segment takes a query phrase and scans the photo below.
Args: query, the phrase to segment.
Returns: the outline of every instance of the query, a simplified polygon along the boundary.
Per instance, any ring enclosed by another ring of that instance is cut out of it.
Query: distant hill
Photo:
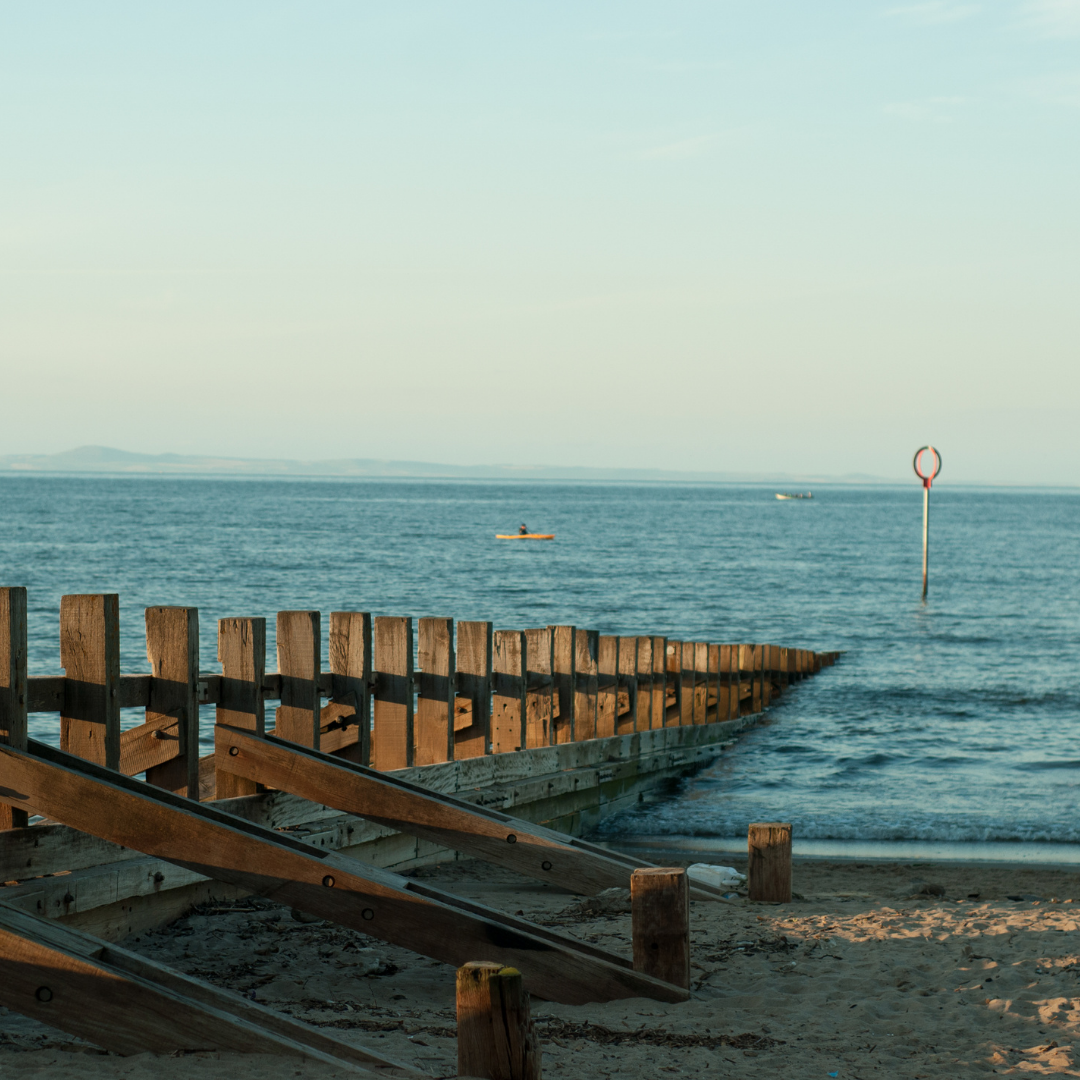
[[[171,454],[143,454],[102,446],[85,446],[52,454],[31,454],[0,456],[0,473],[89,473],[111,475],[239,476],[375,478],[443,478],[447,479],[642,482],[693,482],[770,483],[803,486],[817,482],[881,483],[890,481],[867,475],[853,474],[842,477],[801,476],[771,473],[737,473],[651,469],[499,465],[465,465],[377,459],[331,459],[310,461]]]

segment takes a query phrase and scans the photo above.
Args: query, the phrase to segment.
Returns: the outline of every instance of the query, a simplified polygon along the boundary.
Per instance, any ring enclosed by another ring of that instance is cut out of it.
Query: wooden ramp
[[[194,1049],[287,1055],[306,1059],[363,1077],[421,1077],[427,1075],[372,1051],[344,1043],[254,1002],[52,920],[41,919],[0,902],[0,1002],[12,1010],[123,1055],[151,1051],[162,1054]]]
[[[0,744],[0,801],[20,810],[41,813],[72,827],[338,923],[457,967],[469,961],[490,960],[521,969],[527,990],[539,997],[572,1005],[639,996],[669,1001],[687,1000],[688,991],[635,971],[629,960],[481,905],[298,841],[219,810],[142,782],[29,739],[25,751]]]
[[[542,881],[555,883],[577,893],[592,895],[611,887],[629,888],[632,871],[649,864],[538,825],[431,790],[405,780],[274,736],[259,736],[246,730],[220,724],[215,727],[215,769],[260,783],[415,836]],[[723,900],[721,890],[701,885],[690,890],[695,898]]]

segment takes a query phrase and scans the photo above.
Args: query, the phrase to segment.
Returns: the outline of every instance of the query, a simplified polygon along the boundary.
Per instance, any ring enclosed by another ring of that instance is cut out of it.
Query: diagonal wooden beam
[[[632,871],[645,865],[640,860],[581,841],[550,829],[425,788],[417,784],[272,737],[259,738],[246,731],[218,725],[215,738],[216,770],[232,771],[250,781],[289,792],[309,801],[349,813],[510,869],[537,880],[554,883],[578,893],[591,895],[612,887],[628,888]],[[696,898],[723,899],[718,889],[695,888]]]
[[[457,967],[470,960],[491,960],[520,968],[532,994],[570,1005],[642,995],[668,1001],[686,1000],[686,991],[633,971],[625,959],[484,906],[469,902],[333,852],[326,852],[217,809],[151,786],[29,739],[27,752],[0,745],[0,801],[22,808],[28,806],[64,824],[349,927]]]
[[[361,1047],[346,1044],[300,1022],[228,991],[52,920],[43,919],[0,903],[0,1000],[6,1007],[122,1055],[150,1051],[161,1054],[190,1049],[279,1054],[310,1060],[361,1077],[422,1077],[426,1074]]]

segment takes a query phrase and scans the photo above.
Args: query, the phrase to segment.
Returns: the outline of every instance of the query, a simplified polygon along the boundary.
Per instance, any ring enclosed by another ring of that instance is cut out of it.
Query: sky
[[[873,2],[453,3],[6,3],[0,13],[0,454],[53,452],[92,442],[135,451],[301,458],[368,458],[905,477],[917,447],[933,442],[946,461],[940,481],[1080,485],[1080,0]]]

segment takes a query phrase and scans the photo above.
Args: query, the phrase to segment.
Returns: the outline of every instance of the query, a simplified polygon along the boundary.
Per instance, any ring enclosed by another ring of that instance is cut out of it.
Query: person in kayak
[[[519,527],[519,535],[528,535],[528,529],[525,523],[522,523]]]

